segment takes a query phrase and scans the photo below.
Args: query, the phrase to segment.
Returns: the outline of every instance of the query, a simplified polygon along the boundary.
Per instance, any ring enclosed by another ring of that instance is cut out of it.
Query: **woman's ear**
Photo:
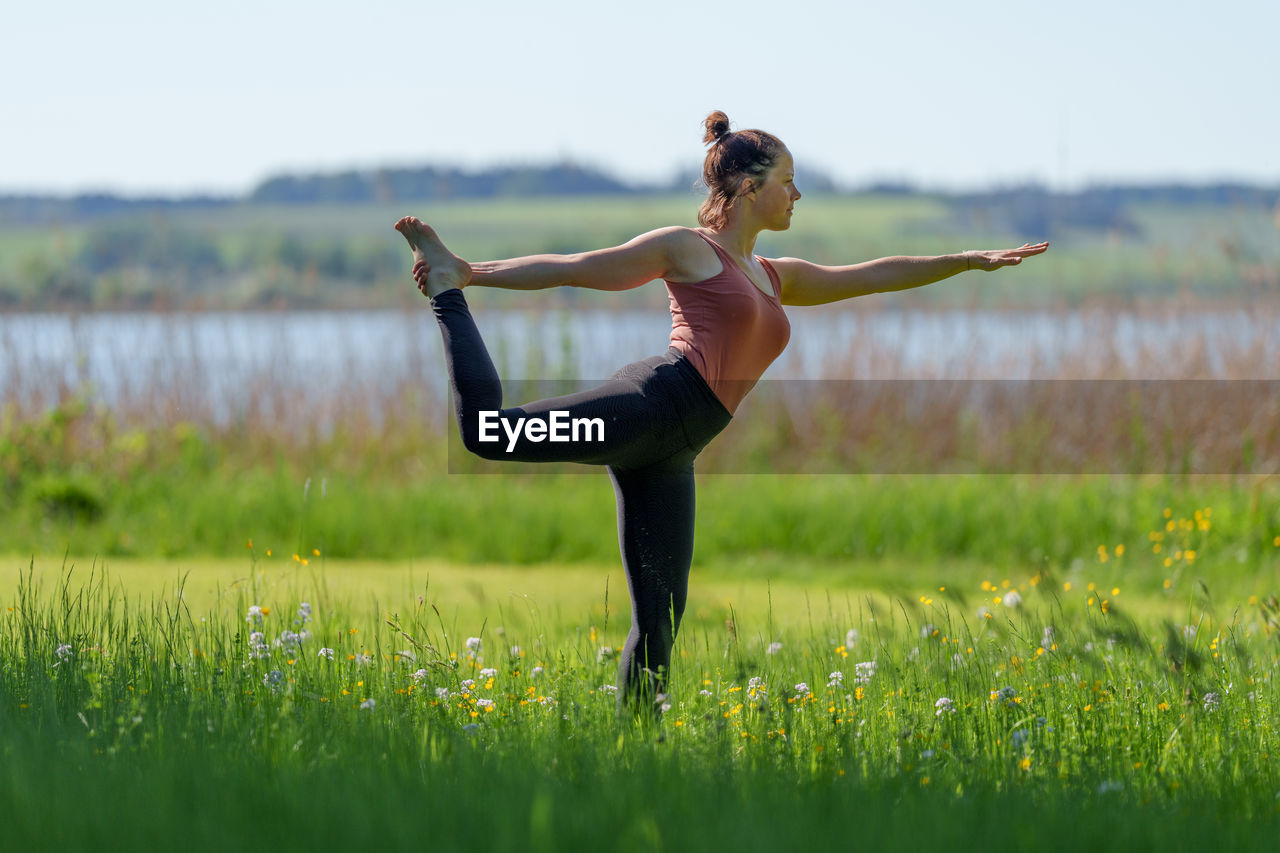
[[[741,182],[738,197],[748,197],[753,195],[757,188],[755,180],[750,177],[744,177]]]

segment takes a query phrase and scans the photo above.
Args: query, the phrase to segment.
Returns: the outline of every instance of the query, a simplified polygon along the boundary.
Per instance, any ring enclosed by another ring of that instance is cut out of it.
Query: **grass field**
[[[694,224],[700,197],[691,190],[688,194],[647,197],[534,198],[447,202],[293,206],[238,205],[208,210],[132,213],[53,227],[7,226],[0,230],[0,307],[158,307],[233,308],[272,306],[353,308],[403,306],[418,297],[407,281],[408,257],[390,225],[408,212],[434,223],[452,250],[472,261],[545,253],[569,253],[616,245],[657,227]],[[959,216],[941,196],[876,194],[814,196],[804,197],[788,233],[762,235],[757,251],[766,256],[793,256],[831,264],[849,264],[890,255],[935,255],[975,248],[1000,248],[1051,237],[1053,251],[1012,275],[963,276],[940,286],[880,298],[882,302],[951,306],[1058,306],[1093,301],[1115,303],[1192,293],[1211,298],[1255,298],[1276,293],[1279,255],[1273,211],[1249,207],[1138,204],[1133,208],[1134,232],[1061,226],[1051,234],[1016,233],[982,217]],[[628,308],[666,305],[660,287],[626,293],[561,292],[536,295],[539,306],[564,302]],[[488,304],[511,305],[530,299],[523,294],[485,293]]]
[[[1058,849],[1268,849],[1280,824],[1280,775],[1276,771],[1277,601],[1268,597],[1209,599],[1190,572],[1169,585],[1102,588],[1107,568],[1134,555],[1097,557],[1078,583],[963,565],[898,584],[851,582],[832,571],[800,582],[736,575],[728,567],[696,574],[669,695],[657,718],[616,717],[612,673],[627,620],[620,579],[601,568],[461,566],[436,562],[350,563],[315,555],[271,559],[254,550],[239,560],[82,563],[4,561],[15,591],[0,617],[0,745],[5,793],[0,810],[12,849],[149,849],[178,842],[192,851],[232,847],[442,849],[755,849],[871,844],[893,850],[942,845]]]
[[[1280,776],[1275,770],[1280,494],[1269,477],[845,476],[702,476],[690,606],[679,638],[666,710],[656,719],[617,718],[611,685],[630,617],[625,582],[618,571],[611,490],[604,476],[445,474],[444,447],[395,430],[296,443],[271,432],[222,432],[187,423],[139,428],[72,406],[23,419],[11,408],[0,448],[4,598],[0,606],[0,825],[13,849],[280,848],[611,849],[754,849],[871,844],[893,850],[947,844],[1001,849],[1268,848],[1280,826]]]
[[[704,454],[705,471],[841,470],[844,474],[701,474],[692,589],[667,696],[655,714],[617,716],[613,670],[630,621],[626,585],[619,571],[612,489],[601,474],[471,473],[446,445],[444,404],[411,387],[248,407],[229,423],[181,407],[156,388],[113,410],[55,365],[19,378],[0,410],[0,829],[5,849],[423,849],[789,849],[799,847],[1062,849],[1271,849],[1280,826],[1280,773],[1276,772],[1280,603],[1280,497],[1274,412],[1260,404],[1233,422],[1206,395],[1175,400],[1196,443],[1183,453],[1159,415],[1143,424],[1130,400],[991,405],[985,413],[1010,431],[971,430],[929,446],[965,413],[939,406],[904,419],[894,399],[853,412],[772,404],[767,396]],[[1033,302],[1200,287],[1209,293],[1268,287],[1248,246],[1201,241],[1204,221],[1153,209],[1144,246],[1081,235],[1035,277],[1016,280]],[[642,210],[598,200],[587,231],[575,204],[449,206],[443,210],[465,253],[496,255],[582,249],[692,214],[691,199],[671,199]],[[822,215],[779,253],[935,251],[942,212],[925,199],[805,200]],[[377,255],[395,209],[230,210],[173,225],[208,236],[233,262],[282,237],[355,242]],[[100,235],[74,230],[0,236],[0,275],[63,258]],[[1188,351],[1230,353],[1224,379],[1264,378],[1273,366],[1252,349],[1199,340]],[[876,423],[920,441],[896,452],[938,474],[883,475],[887,449],[863,428]],[[1002,456],[969,456],[966,435],[1018,452],[1011,475]],[[1068,436],[1072,457],[1041,464],[1045,430]],[[1231,228],[1266,243],[1269,224],[1245,213]],[[268,376],[251,400],[291,400]],[[280,268],[274,288],[306,283],[303,271]],[[1058,471],[1135,470],[1149,474],[1096,476]],[[1149,354],[1133,376],[1169,366]],[[1116,379],[1104,357],[1102,372],[1061,377]],[[945,299],[986,299],[963,286]],[[1079,364],[1109,346],[1090,340]]]

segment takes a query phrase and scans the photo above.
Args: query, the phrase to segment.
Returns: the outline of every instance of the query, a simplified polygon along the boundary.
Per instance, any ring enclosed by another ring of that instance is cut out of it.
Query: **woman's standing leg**
[[[616,493],[621,552],[632,600],[632,625],[622,652],[618,673],[619,707],[630,704],[637,710],[652,708],[658,694],[665,693],[673,645],[685,609],[693,546],[695,498],[692,459],[679,464],[633,470],[609,469]]]

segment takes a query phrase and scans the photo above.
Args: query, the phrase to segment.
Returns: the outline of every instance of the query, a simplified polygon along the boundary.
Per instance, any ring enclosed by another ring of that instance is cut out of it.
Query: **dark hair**
[[[762,178],[773,166],[784,149],[783,143],[774,135],[755,129],[730,132],[728,116],[722,111],[714,111],[706,117],[703,142],[711,145],[704,162],[703,181],[708,189],[708,196],[698,211],[698,221],[703,227],[720,228],[726,224],[727,212],[735,197],[743,177]]]

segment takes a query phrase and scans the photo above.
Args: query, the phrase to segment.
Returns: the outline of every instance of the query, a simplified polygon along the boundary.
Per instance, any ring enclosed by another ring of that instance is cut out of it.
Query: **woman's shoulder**
[[[670,262],[667,280],[674,283],[700,282],[718,274],[723,268],[715,243],[697,229],[684,226],[671,226],[654,230],[643,236],[662,241]]]
[[[707,243],[707,239],[699,230],[690,227],[677,225],[661,227],[637,236],[634,241],[658,241],[674,247],[700,245]]]

